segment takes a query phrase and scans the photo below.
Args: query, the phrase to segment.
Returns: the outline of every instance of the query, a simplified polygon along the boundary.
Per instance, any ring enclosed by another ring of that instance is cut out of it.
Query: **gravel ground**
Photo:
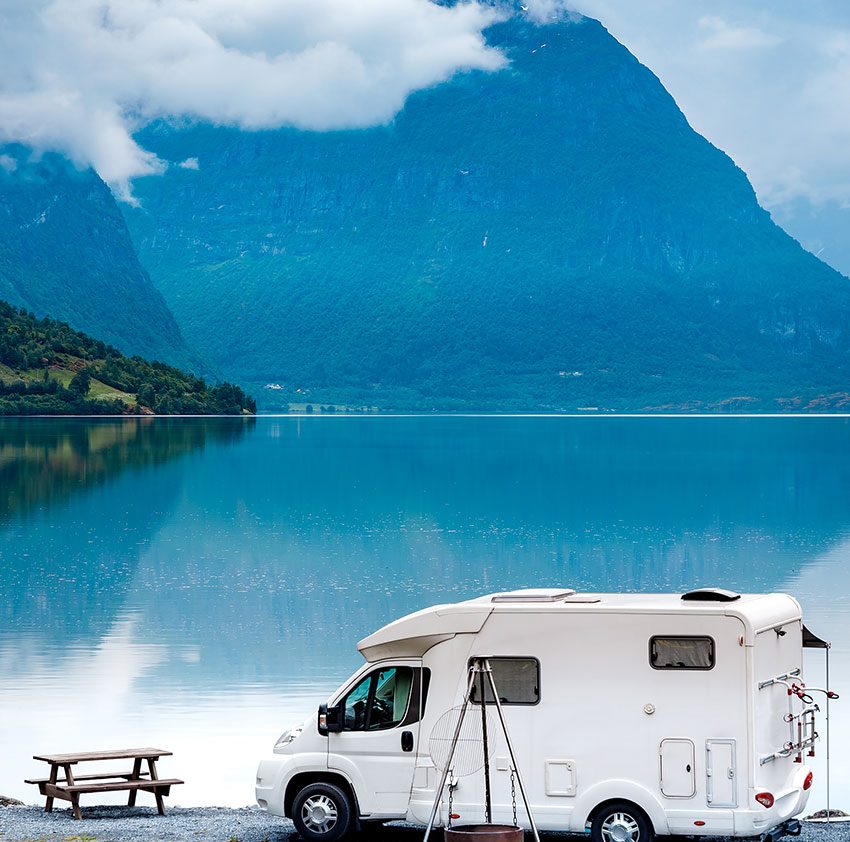
[[[140,807],[130,808],[119,806],[87,807],[83,803],[83,820],[74,822],[69,809],[58,808],[48,815],[41,807],[29,806],[0,808],[0,841],[5,842],[300,842],[290,821],[269,816],[257,808],[169,808],[166,817],[159,817],[153,808]],[[368,829],[360,835],[359,842],[421,842],[423,828],[397,823]],[[850,822],[823,824],[806,822],[798,842],[850,842]],[[585,838],[567,836],[563,834],[543,834],[544,842]]]

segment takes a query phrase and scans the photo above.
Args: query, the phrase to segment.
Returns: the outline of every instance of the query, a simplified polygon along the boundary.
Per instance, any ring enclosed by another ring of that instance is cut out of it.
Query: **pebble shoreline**
[[[158,816],[154,808],[111,806],[83,806],[83,820],[73,821],[69,810],[60,808],[47,815],[42,807],[26,806],[0,808],[0,842],[300,842],[290,821],[270,816],[256,807],[236,808],[199,807],[195,808],[170,807],[165,817]],[[420,842],[423,828],[400,823],[370,827],[355,838],[363,842]],[[804,822],[800,842],[850,842],[850,822],[818,823]],[[578,839],[564,834],[546,833],[543,840]]]

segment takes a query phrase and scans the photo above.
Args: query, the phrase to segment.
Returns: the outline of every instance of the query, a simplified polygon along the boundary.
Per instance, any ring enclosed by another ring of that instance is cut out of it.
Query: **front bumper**
[[[296,770],[294,760],[291,756],[281,756],[278,755],[260,760],[256,776],[255,796],[259,807],[273,815],[284,816],[284,796],[286,784]]]

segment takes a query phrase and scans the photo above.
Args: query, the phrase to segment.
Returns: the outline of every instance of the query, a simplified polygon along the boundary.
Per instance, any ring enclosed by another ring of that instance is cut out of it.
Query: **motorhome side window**
[[[536,705],[540,698],[540,666],[537,658],[521,658],[493,657],[488,660],[492,670],[493,679],[502,705]],[[494,698],[489,683],[485,683],[485,702],[493,704]],[[476,682],[472,692],[471,701],[479,702],[481,694],[480,685]]]
[[[709,637],[695,636],[653,636],[650,642],[650,664],[654,669],[675,670],[709,670],[713,668],[715,663],[715,649],[713,639]]]
[[[401,723],[407,711],[413,682],[413,669],[405,666],[378,668],[362,679],[343,699],[344,717],[344,730],[380,730],[395,727]]]

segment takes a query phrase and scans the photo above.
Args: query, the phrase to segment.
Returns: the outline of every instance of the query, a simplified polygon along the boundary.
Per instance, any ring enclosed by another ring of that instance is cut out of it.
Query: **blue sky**
[[[93,165],[122,197],[131,198],[132,178],[160,171],[164,165],[134,141],[134,131],[154,118],[169,117],[207,120],[252,130],[287,125],[316,130],[370,125],[392,119],[411,91],[440,82],[459,70],[474,68],[495,72],[505,65],[504,57],[486,46],[482,32],[501,13],[487,0],[440,5],[422,0],[43,0],[0,0],[0,139],[63,151],[80,165]],[[725,151],[749,174],[763,205],[807,246],[850,274],[850,0],[566,0],[514,0],[539,20],[571,9],[595,17],[660,77],[696,129]]]

